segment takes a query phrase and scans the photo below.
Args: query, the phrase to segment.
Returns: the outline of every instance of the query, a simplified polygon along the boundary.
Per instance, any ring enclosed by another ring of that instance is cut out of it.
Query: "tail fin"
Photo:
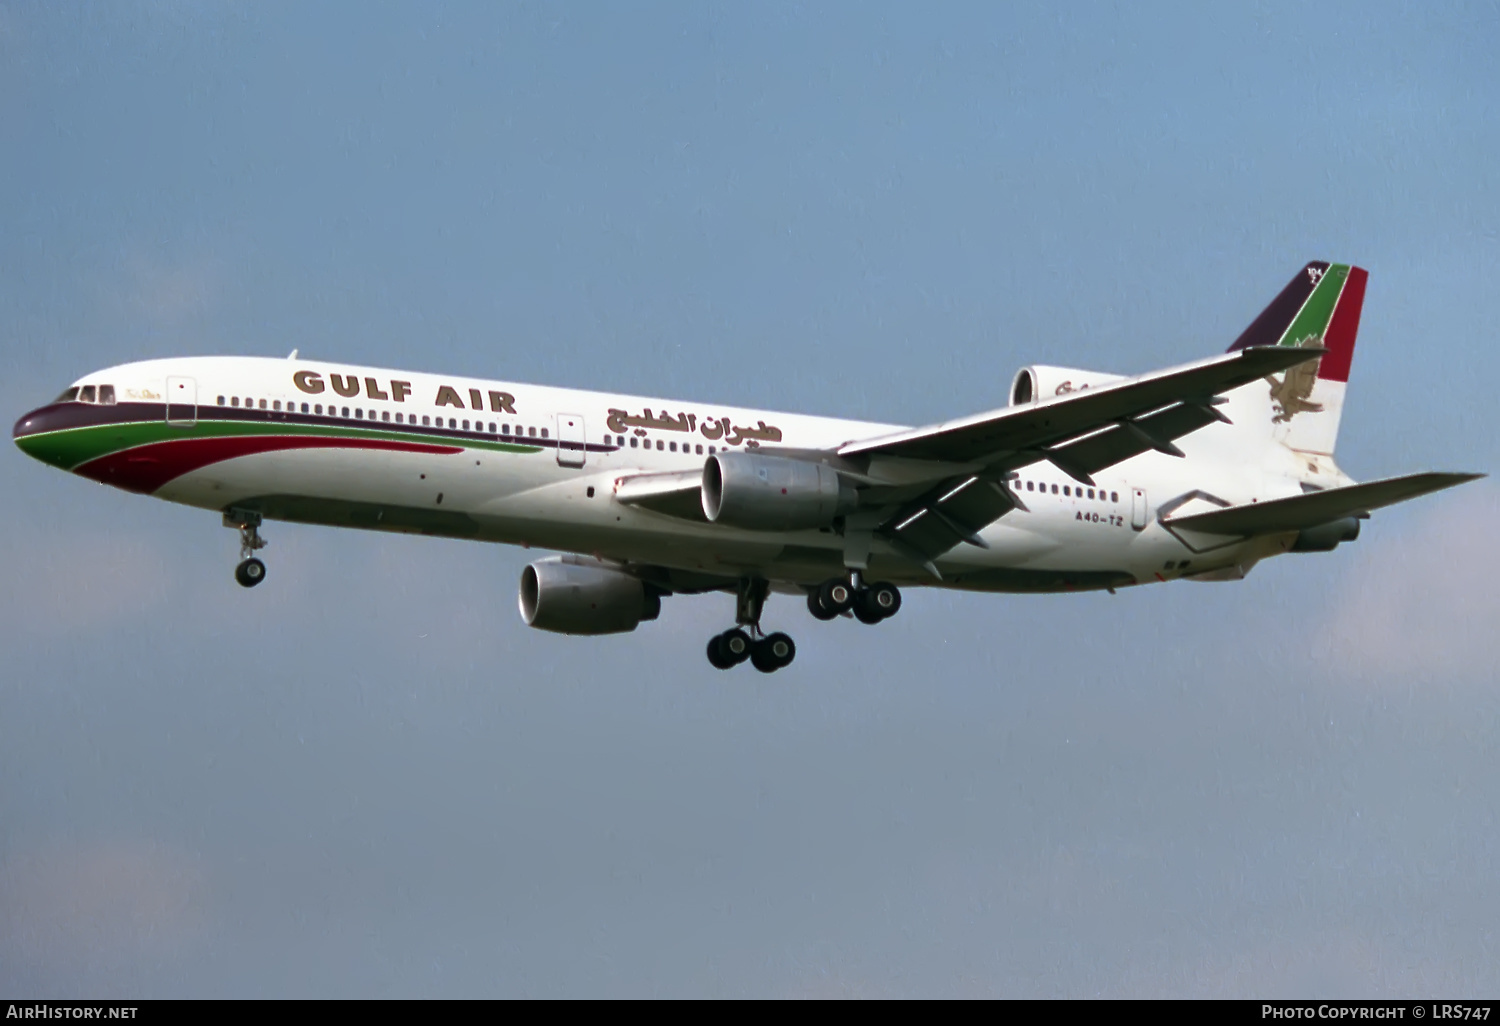
[[[1298,366],[1282,375],[1268,378],[1272,436],[1294,450],[1331,456],[1334,450],[1368,275],[1363,268],[1317,261],[1307,264],[1230,347],[1230,351],[1256,346],[1322,346],[1328,350],[1320,360]]]

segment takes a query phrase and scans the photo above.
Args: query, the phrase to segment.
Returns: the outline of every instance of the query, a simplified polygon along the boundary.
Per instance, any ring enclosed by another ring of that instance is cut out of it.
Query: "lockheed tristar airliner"
[[[1357,484],[1336,466],[1334,450],[1368,274],[1358,267],[1314,261],[1301,270],[1223,355],[1133,377],[1038,364],[1018,370],[1004,408],[919,428],[302,360],[246,357],[198,357],[130,363],[89,374],[15,424],[14,440],[31,457],[98,482],[215,512],[240,534],[239,584],[252,588],[264,579],[262,523],[277,520],[518,544],[561,552],[526,566],[520,580],[519,613],[531,627],[568,634],[622,633],[658,617],[663,596],[723,593],[735,596],[734,625],[708,642],[708,660],[723,670],[747,660],[767,673],[791,663],[796,646],[786,633],[761,629],[769,594],[799,595],[818,621],[848,616],[871,625],[898,613],[902,587],[929,586],[992,592],[1110,590],[1168,580],[1233,581],[1270,555],[1329,551],[1356,538],[1369,511],[1482,476],[1428,472]]]

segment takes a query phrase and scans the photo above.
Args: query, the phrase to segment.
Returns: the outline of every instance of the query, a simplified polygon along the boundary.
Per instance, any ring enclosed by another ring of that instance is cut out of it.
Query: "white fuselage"
[[[200,357],[127,364],[88,375],[79,384],[112,384],[122,402],[192,390],[199,422],[236,408],[303,410],[378,431],[428,418],[455,425],[445,453],[334,447],[259,452],[218,460],[169,480],[153,493],[170,501],[219,511],[251,505],[276,518],[465,537],[565,551],[719,577],[757,574],[775,582],[813,584],[842,568],[842,540],[831,529],[765,533],[686,519],[616,500],[616,484],[636,474],[701,470],[710,449],[822,449],[905,430],[902,426],[291,359]],[[1157,510],[1175,502],[1180,509],[1215,508],[1195,492],[1235,505],[1298,494],[1304,481],[1345,481],[1330,461],[1301,456],[1252,431],[1216,423],[1179,440],[1185,459],[1149,452],[1100,473],[1088,488],[1043,461],[1022,469],[1010,486],[1025,505],[981,530],[988,548],[963,543],[935,559],[941,581],[915,563],[875,549],[878,576],[913,583],[987,590],[1056,590],[1070,585],[1019,584],[1003,571],[1125,572],[1140,583],[1197,575],[1235,577],[1256,559],[1285,550],[1285,538],[1191,547],[1158,521]],[[1257,383],[1238,389],[1223,408],[1231,417],[1262,418],[1265,387]],[[899,476],[903,468],[877,462],[870,472]]]

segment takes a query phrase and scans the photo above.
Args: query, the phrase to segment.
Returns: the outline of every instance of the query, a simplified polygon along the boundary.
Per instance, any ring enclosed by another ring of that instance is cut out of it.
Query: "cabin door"
[[[583,418],[579,415],[571,414],[558,414],[556,420],[558,441],[557,454],[558,465],[569,467],[583,467],[586,460],[586,437]]]
[[[196,383],[194,378],[189,377],[169,376],[166,381],[166,404],[165,417],[169,426],[180,427],[195,427],[197,416]]]

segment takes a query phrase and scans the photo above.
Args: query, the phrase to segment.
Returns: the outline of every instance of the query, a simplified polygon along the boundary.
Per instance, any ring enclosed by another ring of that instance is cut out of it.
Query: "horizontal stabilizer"
[[[1166,519],[1165,526],[1210,534],[1252,536],[1303,530],[1401,502],[1480,478],[1484,474],[1430,472],[1370,482],[1259,503]]]

